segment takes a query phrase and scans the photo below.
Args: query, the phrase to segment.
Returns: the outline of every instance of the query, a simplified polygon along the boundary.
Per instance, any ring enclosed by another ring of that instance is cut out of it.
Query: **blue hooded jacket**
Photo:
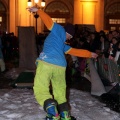
[[[51,31],[45,40],[43,50],[40,54],[38,60],[41,60],[46,62],[52,64],[64,67],[66,67],[67,64],[65,56],[65,52],[66,52],[72,48],[70,46],[65,44],[66,38],[66,32],[64,28],[65,27],[63,27],[60,25],[56,23],[55,22]]]

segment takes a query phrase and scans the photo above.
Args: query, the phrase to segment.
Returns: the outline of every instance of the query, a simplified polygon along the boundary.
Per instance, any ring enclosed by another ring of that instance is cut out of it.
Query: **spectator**
[[[110,44],[112,41],[112,36],[113,38],[112,33],[112,31],[109,31],[109,32],[106,36]]]
[[[2,41],[0,36],[0,66],[1,72],[4,72],[5,70],[5,64],[3,55],[2,50],[3,46],[2,45]]]
[[[100,38],[100,42],[101,42],[100,46],[100,50],[103,55],[108,58],[109,55],[108,52],[110,46],[109,42],[106,37],[105,35],[101,35]]]
[[[119,33],[117,30],[113,30],[115,31],[112,31],[112,37],[116,37],[119,41],[120,40],[119,36],[120,38]]]
[[[118,49],[118,39],[115,37],[112,38],[112,43],[110,45],[109,52],[110,56],[109,54],[109,59],[114,60],[114,59],[116,55],[116,53]]]
[[[85,49],[90,51],[91,50],[91,46],[90,42],[91,44],[91,39],[90,35],[86,35],[88,36],[82,38],[82,39],[84,42],[82,46],[82,49]]]
[[[91,52],[94,52],[98,54],[100,53],[100,47],[99,49],[100,43],[97,33],[92,33],[90,34],[91,36],[90,49]]]

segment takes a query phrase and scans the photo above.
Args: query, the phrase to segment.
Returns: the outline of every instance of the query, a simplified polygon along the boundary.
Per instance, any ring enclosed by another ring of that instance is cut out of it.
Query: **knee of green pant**
[[[42,96],[40,94],[38,90],[35,90],[37,89],[33,87],[34,95],[37,102],[42,106],[44,105],[44,100]]]
[[[56,99],[59,105],[60,104],[61,104],[67,101],[66,96],[66,89],[64,89],[58,92],[54,91],[53,92],[55,101]]]
[[[48,92],[44,92],[46,91],[42,90],[38,87],[34,86],[33,88],[34,92],[34,95],[38,103],[42,106],[44,106],[44,101],[47,99],[52,99],[52,95]]]

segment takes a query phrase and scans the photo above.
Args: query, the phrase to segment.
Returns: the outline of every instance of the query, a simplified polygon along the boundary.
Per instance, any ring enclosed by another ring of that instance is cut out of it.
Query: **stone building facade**
[[[118,0],[45,0],[46,4],[44,8],[44,11],[48,13],[53,19],[54,21],[59,23],[63,26],[66,22],[70,22],[74,24],[85,25],[91,25],[95,26],[96,31],[105,30],[111,30],[116,29],[120,30],[120,1]],[[28,7],[27,4],[28,0],[4,0],[0,1],[0,31],[9,32],[14,32],[16,36],[18,33],[18,27],[21,26],[34,26],[36,29],[36,19],[35,19],[33,14],[29,13],[26,9]],[[45,29],[46,29],[41,20],[40,17],[37,20],[37,32],[40,33],[45,31]],[[39,2],[38,4],[40,5],[41,0],[39,0]],[[31,0],[33,3],[34,6],[34,0]]]

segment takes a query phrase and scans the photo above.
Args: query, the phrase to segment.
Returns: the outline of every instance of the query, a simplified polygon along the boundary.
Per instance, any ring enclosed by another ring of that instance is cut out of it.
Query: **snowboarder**
[[[37,13],[40,17],[50,32],[46,39],[45,38],[43,49],[36,61],[37,62],[37,66],[36,73],[34,81],[34,85],[33,90],[34,88],[34,94],[37,101],[44,109],[47,113],[46,118],[46,120],[72,120],[72,118],[70,115],[70,110],[69,106],[67,102],[66,95],[66,84],[65,77],[66,65],[67,65],[64,53],[72,55],[81,57],[96,58],[98,54],[85,50],[72,48],[72,47],[66,44],[65,43],[66,40],[70,40],[74,35],[75,32],[74,27],[75,26],[70,23],[66,24],[66,26],[64,27],[58,24],[53,22],[50,16],[48,15],[43,11],[35,7],[32,7],[27,9],[31,12],[37,12]],[[49,90],[50,80],[51,82],[53,91],[54,99],[53,97],[50,93]]]

